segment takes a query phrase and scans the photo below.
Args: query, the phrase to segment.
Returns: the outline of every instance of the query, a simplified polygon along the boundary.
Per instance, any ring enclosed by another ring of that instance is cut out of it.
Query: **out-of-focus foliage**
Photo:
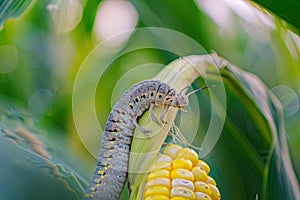
[[[300,24],[300,15],[299,11],[300,7],[299,2],[296,0],[288,0],[284,1],[276,0],[251,0],[253,1],[264,7],[277,15],[292,25],[296,27],[292,29],[295,31],[299,34]]]
[[[82,196],[83,187],[86,187],[87,183],[80,175],[82,167],[79,163],[74,164],[75,155],[70,153],[65,147],[66,142],[66,138],[62,135],[57,139],[48,136],[45,130],[37,128],[34,124],[30,113],[20,108],[13,107],[0,101],[1,108],[0,109],[0,152],[0,156],[1,160],[0,169],[2,173],[0,181],[1,189],[0,191],[1,197],[8,199],[71,199],[78,199]]]
[[[33,6],[16,20],[6,20],[0,32],[0,103],[5,104],[6,111],[13,107],[21,106],[31,113],[34,124],[46,132],[35,131],[34,133],[44,138],[51,148],[47,149],[57,162],[71,167],[86,184],[92,175],[96,161],[82,144],[78,136],[76,126],[73,120],[72,103],[72,91],[77,72],[82,65],[101,64],[105,62],[106,55],[112,52],[118,52],[142,43],[153,44],[162,43],[156,36],[150,34],[142,37],[130,31],[129,39],[118,45],[108,47],[100,54],[91,52],[106,38],[101,38],[95,28],[99,8],[112,10],[130,8],[136,11],[137,23],[136,27],[158,27],[172,29],[190,37],[202,45],[203,49],[195,50],[177,40],[165,41],[174,43],[175,48],[186,50],[187,54],[198,54],[213,50],[237,66],[256,75],[277,95],[283,105],[285,128],[279,133],[287,135],[288,150],[290,151],[293,167],[299,182],[300,172],[300,160],[298,154],[300,147],[299,121],[300,117],[299,107],[300,75],[300,37],[290,30],[282,20],[243,1],[216,0],[201,0],[193,1],[171,0],[158,1],[146,0],[133,0],[126,5],[103,6],[103,1],[86,1],[74,0],[54,1],[36,1]],[[226,133],[245,133],[256,142],[256,128],[250,123],[251,111],[247,110],[248,102],[243,102],[232,87],[227,87],[226,94],[231,121],[227,121],[227,125],[216,146],[206,158],[215,172],[214,177],[218,180],[219,176],[223,185],[219,189],[230,192],[231,185],[236,186],[253,187],[255,176],[247,180],[244,175],[249,171],[247,164],[252,162],[246,157],[247,152],[234,136]],[[158,49],[144,48],[128,52],[110,63],[99,80],[93,105],[97,113],[99,124],[103,127],[113,104],[129,86],[138,81],[153,77],[170,62],[182,55]],[[270,1],[256,1],[294,26],[293,31],[299,32],[299,14],[297,10],[299,3],[294,0],[284,2]],[[198,94],[201,117],[195,116],[201,125],[193,144],[201,145],[208,125],[211,113],[205,95]],[[117,19],[104,29],[108,30],[115,26],[119,27],[125,23],[119,24]],[[88,136],[90,130],[89,119],[82,122]],[[25,173],[19,181],[24,181],[29,185],[31,177]],[[202,85],[204,80],[197,80],[192,87]],[[1,15],[1,21],[16,15]],[[6,187],[6,192],[15,192],[14,187]],[[256,199],[255,194],[246,194],[249,199]],[[285,158],[281,160],[272,159],[271,162],[283,163]],[[100,146],[92,146],[96,153]],[[241,176],[231,176],[238,171]],[[2,12],[4,3],[9,1],[1,1]],[[7,186],[15,184],[13,179]],[[100,133],[98,138],[93,138],[94,141],[100,140]],[[108,15],[105,19],[109,20],[113,18]],[[277,181],[271,177],[267,181]],[[17,127],[8,127],[12,131]],[[68,160],[67,164],[59,161]],[[85,113],[84,106],[80,112]],[[0,120],[3,126],[3,116]],[[270,156],[270,151],[264,153]],[[83,94],[81,99],[87,98]],[[220,157],[228,159],[223,161]],[[14,153],[13,147],[10,153]],[[124,194],[124,200],[128,197]],[[239,192],[245,194],[244,190]]]
[[[35,0],[2,0],[0,3],[0,29],[4,22],[10,18],[16,18],[23,14],[30,6],[32,4],[34,4]]]

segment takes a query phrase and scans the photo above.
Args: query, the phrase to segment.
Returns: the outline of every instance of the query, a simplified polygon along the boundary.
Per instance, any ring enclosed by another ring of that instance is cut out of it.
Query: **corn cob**
[[[220,200],[221,198],[220,193],[213,178],[209,176],[210,168],[206,162],[198,159],[198,154],[193,150],[189,148],[183,148],[178,145],[173,144],[167,146],[164,150],[156,159],[150,170],[150,172],[147,177],[144,194],[144,200]]]

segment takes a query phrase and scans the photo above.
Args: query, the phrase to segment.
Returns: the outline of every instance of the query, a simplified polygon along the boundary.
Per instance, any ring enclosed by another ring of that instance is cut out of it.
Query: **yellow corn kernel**
[[[170,144],[172,145],[168,145],[163,151],[164,154],[169,156],[173,159],[175,159],[177,155],[177,153],[181,148],[182,150],[182,147],[178,145],[174,144]]]
[[[195,192],[196,200],[212,200],[212,199],[209,195],[202,192]]]
[[[197,192],[202,192],[206,194],[211,195],[212,193],[211,189],[209,185],[203,182],[199,181],[195,181],[194,184],[196,193]]]
[[[178,186],[174,187],[171,190],[171,197],[184,197],[190,199],[195,199],[195,193],[191,190],[187,188]]]
[[[161,177],[163,178],[158,178],[152,179],[148,181],[147,182],[145,186],[147,188],[154,186],[163,186],[169,188],[171,187],[171,180],[169,178]]]
[[[165,169],[163,169],[161,170],[155,171],[150,173],[147,178],[147,180],[150,180],[151,179],[163,177],[170,178],[170,171]]]
[[[169,196],[163,195],[155,195],[153,196],[149,196],[144,199],[145,200],[169,200]]]
[[[205,182],[208,178],[208,176],[204,170],[203,170],[199,167],[196,167],[192,168],[191,172],[192,172],[196,181],[201,181]]]
[[[216,182],[215,181],[212,177],[208,176],[208,178],[205,182],[209,184],[215,185],[216,187]]]
[[[153,164],[147,177],[147,181],[145,185],[144,196],[144,200],[220,200],[221,198],[220,193],[213,178],[208,175],[210,168],[206,162],[202,160],[198,160],[198,154],[193,150],[189,148],[183,148],[178,145],[169,145],[163,150],[164,154],[158,155]]]
[[[210,172],[210,168],[208,164],[202,160],[198,160],[196,166],[201,168],[203,170],[208,174]]]
[[[220,200],[221,198],[220,192],[219,191],[217,187],[211,184],[209,184],[209,186],[212,192],[212,195],[211,196],[213,200]]]
[[[191,161],[184,158],[180,158],[175,160],[172,162],[172,168],[174,169],[178,169],[178,168],[190,170],[192,167],[192,163]]]
[[[194,183],[191,181],[179,178],[176,178],[172,180],[172,187],[180,186],[188,188],[192,190],[193,192],[194,190]]]
[[[193,173],[185,169],[176,169],[171,172],[171,177],[172,179],[179,178],[185,179],[187,180],[194,181],[194,177]]]
[[[173,197],[171,197],[170,200],[189,200],[191,199],[183,197],[177,196]]]
[[[170,162],[170,164],[173,160],[170,156],[163,154],[161,154],[157,156],[154,162],[156,163],[163,162]]]
[[[184,149],[180,149],[177,153],[177,157],[175,158],[184,158],[189,160],[194,164],[192,165],[196,165],[198,162],[198,155],[193,149],[187,148],[182,148]]]
[[[152,186],[154,187],[147,188],[144,194],[144,197],[159,195],[169,196],[170,192],[169,188],[162,186]]]
[[[171,164],[172,163],[168,162],[162,161],[164,162],[155,163],[150,169],[151,172],[154,171],[165,169],[171,171],[172,167],[171,168]]]

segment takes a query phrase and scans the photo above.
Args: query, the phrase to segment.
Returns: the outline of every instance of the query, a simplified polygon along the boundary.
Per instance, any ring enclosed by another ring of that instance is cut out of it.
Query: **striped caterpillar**
[[[108,199],[110,200],[119,199],[122,190],[127,177],[127,174],[130,148],[135,127],[137,128],[147,136],[149,131],[138,125],[137,120],[148,109],[152,120],[160,125],[165,122],[164,119],[165,115],[171,106],[172,107],[182,109],[189,104],[188,96],[193,93],[208,87],[208,85],[193,91],[186,95],[182,92],[188,87],[183,88],[178,94],[169,84],[156,80],[147,80],[136,84],[126,91],[118,102],[114,106],[109,116],[105,126],[100,152],[96,169],[92,180],[83,198],[84,199]],[[151,112],[156,105],[162,105],[164,109],[159,119]]]

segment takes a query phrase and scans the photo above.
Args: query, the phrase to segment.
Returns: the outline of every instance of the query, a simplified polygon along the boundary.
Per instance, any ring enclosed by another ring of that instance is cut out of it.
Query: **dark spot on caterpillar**
[[[126,113],[123,111],[119,112],[121,111],[117,110],[117,113],[121,115],[125,115]]]
[[[139,101],[139,99],[137,98],[135,98],[135,102],[138,103]]]
[[[133,111],[133,105],[131,104],[129,104],[129,106]]]
[[[146,98],[146,94],[145,93],[141,95],[141,98]]]
[[[123,115],[127,114],[123,111],[117,110],[116,110],[116,113]]]
[[[153,90],[150,94],[152,97],[154,94]]]
[[[109,141],[116,141],[116,138],[114,137]]]
[[[111,122],[116,123],[121,123],[123,121],[119,120],[116,120],[112,119]]]
[[[107,130],[105,131],[112,132],[116,132],[120,130],[116,129],[110,129],[112,130]]]
[[[107,167],[109,166],[109,163],[105,162],[101,162],[100,165],[100,166]]]
[[[160,93],[158,97],[161,99],[163,95],[161,94]]]

